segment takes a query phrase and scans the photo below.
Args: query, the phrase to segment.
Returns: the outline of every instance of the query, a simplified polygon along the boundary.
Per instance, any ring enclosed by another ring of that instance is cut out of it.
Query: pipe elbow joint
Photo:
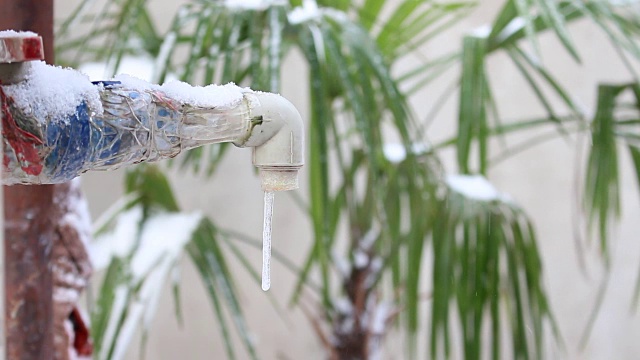
[[[298,173],[304,162],[304,129],[301,116],[293,104],[280,95],[269,93],[256,92],[254,93],[246,93],[245,97],[249,104],[252,126],[250,136],[239,146],[248,147],[253,147],[253,164],[259,168],[263,191],[284,191],[298,188]]]

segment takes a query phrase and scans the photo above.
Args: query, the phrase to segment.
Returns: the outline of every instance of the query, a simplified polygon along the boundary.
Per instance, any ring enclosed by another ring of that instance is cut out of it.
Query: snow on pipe
[[[279,95],[251,91],[234,85],[195,87],[176,81],[159,86],[122,74],[111,80],[91,83],[86,76],[76,71],[47,65],[35,60],[19,76],[22,81],[0,85],[0,101],[2,105],[4,150],[2,184],[45,184],[65,182],[87,171],[115,169],[127,165],[176,157],[181,151],[212,143],[231,142],[240,147],[254,147],[253,163],[260,169],[263,190],[270,191],[297,189],[297,172],[303,164],[303,130],[300,115],[292,104]],[[0,79],[14,74],[0,75]]]

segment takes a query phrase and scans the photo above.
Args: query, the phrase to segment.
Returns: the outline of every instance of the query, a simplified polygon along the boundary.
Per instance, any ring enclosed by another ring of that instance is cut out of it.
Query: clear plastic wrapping
[[[110,170],[144,161],[155,161],[176,156],[182,151],[207,144],[240,140],[250,132],[249,105],[246,100],[211,106],[194,105],[151,86],[146,88],[130,87],[117,81],[95,83],[102,109],[97,112],[97,106],[86,101],[78,103],[73,113],[63,116],[33,110],[30,105],[21,105],[0,87],[3,123],[4,161],[3,184],[40,184],[65,182],[89,170]]]

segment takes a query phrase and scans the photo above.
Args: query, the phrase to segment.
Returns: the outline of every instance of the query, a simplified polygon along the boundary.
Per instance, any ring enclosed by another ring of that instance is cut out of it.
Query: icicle
[[[263,238],[263,249],[262,256],[263,254],[262,275],[262,289],[265,291],[269,290],[270,286],[270,269],[271,247],[272,220],[273,214],[274,192],[265,192],[264,201],[264,215]]]

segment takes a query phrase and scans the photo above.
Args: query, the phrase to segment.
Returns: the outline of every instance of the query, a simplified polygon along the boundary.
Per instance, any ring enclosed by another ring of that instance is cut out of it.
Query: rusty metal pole
[[[0,192],[0,360],[6,360],[6,340],[5,303],[6,299],[5,282],[5,253],[4,248],[5,244],[4,237],[4,201],[3,192]],[[3,157],[3,146],[0,146],[0,157]],[[0,178],[2,175],[2,170],[0,167]],[[3,114],[0,114],[0,120],[2,120]],[[2,126],[0,122],[0,132],[2,128]]]
[[[61,185],[25,186],[4,187],[5,231],[5,279],[6,355],[7,359],[44,360],[52,360],[54,355],[53,328],[53,277],[51,267],[51,258],[55,226],[54,221],[60,217],[55,201],[65,198],[69,190],[69,184]],[[53,63],[53,0],[0,0],[0,29],[29,30],[39,34],[43,37],[46,61]]]
[[[5,285],[5,253],[4,248],[5,244],[4,239],[4,201],[3,192],[0,192],[0,360],[6,360],[6,352],[5,305],[6,298]],[[4,114],[0,110],[0,131],[1,133]],[[0,158],[4,159],[3,152],[4,143],[0,148]],[[2,176],[2,167],[0,167],[0,179]]]
[[[41,360],[70,360],[89,359],[92,353],[92,346],[87,326],[77,306],[78,300],[90,277],[92,269],[86,248],[90,237],[90,217],[77,180],[67,184],[36,186],[12,186],[4,188],[5,229],[4,234],[5,320],[0,322],[5,324],[6,344],[3,354],[8,359]],[[45,60],[53,64],[53,0],[0,0],[0,29],[27,30],[40,34],[43,39]],[[24,42],[21,49],[35,59],[42,56],[41,51],[36,58],[32,42],[25,51]],[[2,75],[14,80],[18,79],[10,72]],[[43,45],[38,41],[39,51]]]

